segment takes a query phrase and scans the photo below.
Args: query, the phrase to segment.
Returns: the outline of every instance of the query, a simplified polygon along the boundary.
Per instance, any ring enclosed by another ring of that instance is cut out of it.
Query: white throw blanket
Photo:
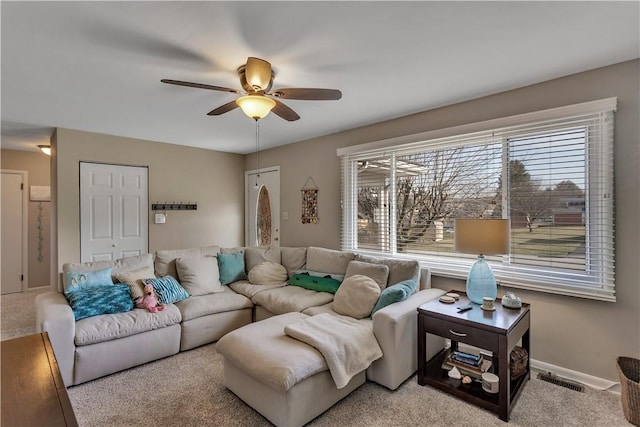
[[[285,333],[291,337],[314,347],[323,355],[338,389],[345,387],[352,377],[366,369],[374,361],[382,357],[383,353],[372,331],[357,321],[324,313],[307,318],[289,325],[285,327]]]

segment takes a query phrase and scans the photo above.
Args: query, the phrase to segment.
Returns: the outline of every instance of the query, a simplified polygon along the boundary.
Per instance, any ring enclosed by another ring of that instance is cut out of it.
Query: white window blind
[[[523,115],[463,127],[486,130],[457,134],[455,129],[449,130],[450,135],[434,138],[403,138],[403,143],[376,143],[341,150],[343,219],[342,224],[342,249],[419,259],[435,273],[456,277],[465,277],[475,257],[453,252],[454,218],[502,217],[511,219],[511,252],[503,256],[488,257],[498,280],[503,285],[605,300],[614,300],[613,119],[615,98]]]

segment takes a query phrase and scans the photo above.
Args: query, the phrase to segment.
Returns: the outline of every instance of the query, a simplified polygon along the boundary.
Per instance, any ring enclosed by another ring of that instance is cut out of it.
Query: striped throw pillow
[[[144,283],[152,285],[157,296],[160,304],[168,304],[183,300],[190,296],[184,288],[171,276],[168,275],[161,278],[151,278],[143,280]]]

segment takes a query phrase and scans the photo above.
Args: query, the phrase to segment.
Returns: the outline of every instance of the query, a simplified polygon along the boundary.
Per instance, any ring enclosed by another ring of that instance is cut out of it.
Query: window
[[[460,278],[465,277],[475,257],[453,251],[454,222],[455,218],[509,218],[511,222],[511,249],[509,254],[487,257],[500,283],[509,286],[614,301],[613,118],[617,100],[613,98],[390,140],[337,150],[342,163],[342,249],[418,259],[435,273]]]

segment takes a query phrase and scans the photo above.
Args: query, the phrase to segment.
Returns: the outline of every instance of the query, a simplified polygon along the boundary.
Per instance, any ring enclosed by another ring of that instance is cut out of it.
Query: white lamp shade
[[[38,147],[43,153],[47,155],[51,155],[51,147],[48,145],[38,145]]]
[[[262,95],[249,95],[238,98],[236,102],[238,105],[247,116],[256,120],[264,118],[275,106],[276,102],[272,99]]]
[[[510,220],[506,219],[456,219],[454,232],[455,244],[455,251],[459,252],[485,255],[490,254],[504,254],[509,252],[510,246]]]

